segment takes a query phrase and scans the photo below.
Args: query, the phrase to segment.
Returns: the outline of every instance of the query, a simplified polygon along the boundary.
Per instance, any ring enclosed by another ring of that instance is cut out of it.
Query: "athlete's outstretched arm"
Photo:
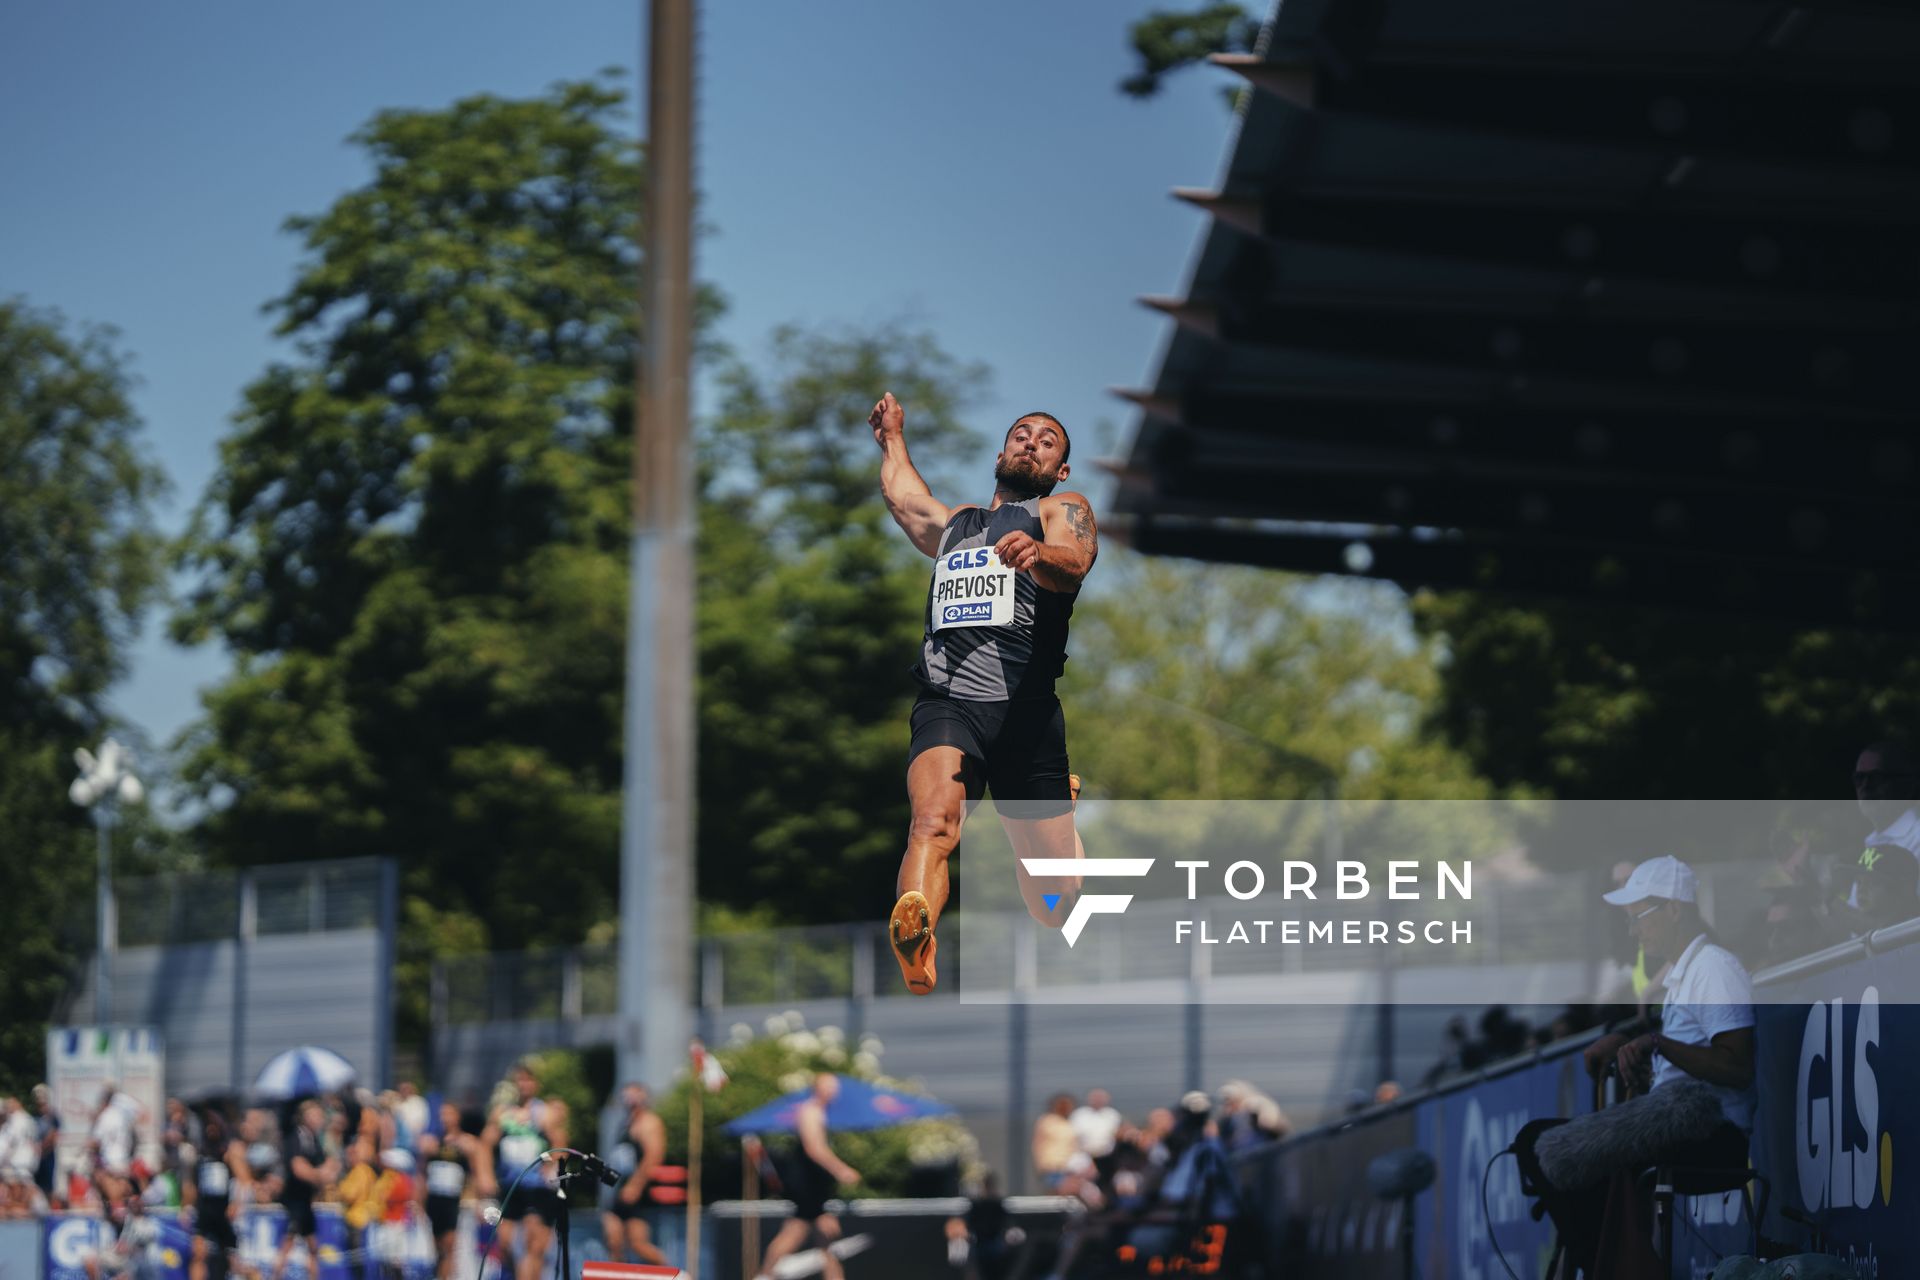
[[[935,498],[911,461],[904,439],[904,409],[889,391],[877,403],[869,420],[876,442],[882,450],[881,483],[883,496],[890,513],[918,550],[932,558],[938,554],[940,540],[952,510]]]
[[[994,548],[1000,559],[1014,569],[1030,572],[1038,584],[1056,592],[1076,591],[1091,569],[1098,553],[1097,530],[1089,501],[1080,493],[1068,492],[1049,496],[1039,504],[1044,541],[1036,541],[1022,531],[1006,535]]]

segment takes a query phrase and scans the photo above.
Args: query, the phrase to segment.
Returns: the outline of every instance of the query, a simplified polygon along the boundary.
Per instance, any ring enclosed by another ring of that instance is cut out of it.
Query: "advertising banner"
[[[1920,1102],[1911,1089],[1912,1063],[1920,1059],[1920,1006],[1888,1000],[1889,992],[1909,991],[1920,976],[1920,944],[1911,943],[1877,953],[1866,952],[1833,967],[1812,966],[1766,982],[1771,1002],[1757,1008],[1760,1104],[1755,1133],[1755,1162],[1772,1180],[1772,1201],[1766,1223],[1768,1235],[1844,1259],[1860,1276],[1920,1276],[1920,1182],[1906,1164],[1920,1148]]]
[[[1552,1248],[1554,1235],[1550,1220],[1532,1218],[1531,1203],[1521,1193],[1517,1162],[1510,1155],[1496,1159],[1525,1124],[1534,1119],[1584,1114],[1591,1109],[1591,1089],[1580,1052],[1584,1041],[1572,1049],[1424,1099],[1413,1107],[1419,1145],[1436,1160],[1434,1189],[1421,1197],[1416,1218],[1416,1252],[1422,1274],[1455,1276],[1463,1280],[1503,1280],[1507,1273],[1496,1257],[1496,1248],[1520,1275],[1539,1275]]]
[[[161,1035],[152,1028],[64,1027],[47,1031],[47,1080],[62,1125],[57,1153],[57,1178],[63,1181],[82,1162],[91,1128],[109,1084],[132,1112],[136,1138],[135,1155],[152,1168],[159,1167],[158,1120],[163,1114],[165,1053]]]
[[[42,1280],[90,1280],[87,1262],[102,1250],[111,1258],[127,1258],[144,1280],[187,1280],[193,1238],[189,1215],[171,1211],[135,1215],[124,1229],[92,1214],[50,1214],[43,1222]],[[356,1242],[336,1206],[316,1206],[317,1268],[304,1243],[296,1243],[289,1257],[284,1280],[429,1280],[434,1272],[433,1243],[423,1221],[390,1232],[370,1231]],[[274,1205],[243,1209],[235,1225],[241,1262],[271,1276],[287,1223],[285,1211]],[[463,1213],[457,1239],[457,1256],[472,1262],[474,1225],[471,1215]]]

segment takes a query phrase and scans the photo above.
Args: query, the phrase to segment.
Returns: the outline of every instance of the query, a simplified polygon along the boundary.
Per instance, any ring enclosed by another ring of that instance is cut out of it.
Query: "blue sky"
[[[1178,290],[1203,220],[1167,194],[1174,185],[1211,185],[1226,153],[1232,123],[1211,70],[1186,73],[1146,104],[1123,97],[1114,86],[1131,68],[1125,28],[1155,4],[1141,0],[988,0],[968,5],[732,2],[703,6],[697,161],[706,224],[695,270],[730,300],[719,336],[751,356],[778,323],[828,327],[904,319],[933,331],[954,356],[988,363],[996,381],[976,425],[995,429],[1026,409],[1046,406],[1075,429],[1076,455],[1112,456],[1132,428],[1132,414],[1104,388],[1148,381],[1167,327],[1133,298]],[[0,8],[0,293],[121,330],[149,446],[176,488],[160,519],[176,532],[205,486],[240,389],[279,353],[259,306],[290,282],[298,247],[279,227],[288,214],[317,212],[368,175],[346,136],[382,107],[436,107],[477,91],[520,97],[609,66],[640,66],[644,5],[590,0],[546,7],[481,0],[303,6],[199,0],[187,6],[74,2]],[[186,652],[163,639],[158,614],[150,619],[113,706],[157,743],[197,715],[197,688],[220,678],[229,660],[217,647]]]

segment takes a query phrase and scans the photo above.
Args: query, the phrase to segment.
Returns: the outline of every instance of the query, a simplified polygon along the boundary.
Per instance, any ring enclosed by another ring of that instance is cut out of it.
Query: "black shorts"
[[[233,1222],[227,1215],[226,1210],[222,1208],[212,1214],[196,1214],[194,1231],[216,1249],[233,1250],[238,1248],[237,1234]]]
[[[648,1206],[644,1195],[638,1200],[631,1202],[621,1200],[617,1188],[608,1190],[609,1200],[607,1211],[623,1221],[643,1219]]]
[[[284,1205],[287,1221],[287,1232],[290,1236],[311,1237],[316,1233],[316,1221],[312,1202],[304,1200],[288,1200]]]
[[[451,1233],[457,1229],[460,1207],[459,1197],[429,1194],[425,1203],[426,1214],[432,1234],[437,1237]]]
[[[814,1193],[798,1195],[793,1201],[794,1205],[792,1216],[795,1220],[811,1223],[824,1216],[829,1216],[825,1194]]]
[[[560,1203],[556,1192],[553,1188],[542,1185],[531,1186],[523,1185],[512,1192],[510,1199],[502,1208],[501,1221],[517,1221],[532,1216],[537,1216],[549,1226],[557,1224]]]
[[[971,701],[924,689],[912,709],[909,766],[923,751],[936,746],[956,746],[982,770],[987,789],[1003,816],[1030,819],[1057,817],[1072,810],[1063,708],[1056,696],[998,702]]]

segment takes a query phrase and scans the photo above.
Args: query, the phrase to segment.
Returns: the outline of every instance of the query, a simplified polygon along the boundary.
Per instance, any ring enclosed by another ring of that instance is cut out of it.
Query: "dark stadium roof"
[[[1783,4],[1752,0],[1285,0],[1255,55],[1218,57],[1254,85],[1219,189],[1178,193],[1213,214],[1183,299],[1148,299],[1176,322],[1152,390],[1124,392],[1143,409],[1139,432],[1118,474],[1116,532],[1143,551],[1317,572],[1361,572],[1413,586],[1471,587],[1920,630],[1920,104],[1920,5],[1844,0]]]

